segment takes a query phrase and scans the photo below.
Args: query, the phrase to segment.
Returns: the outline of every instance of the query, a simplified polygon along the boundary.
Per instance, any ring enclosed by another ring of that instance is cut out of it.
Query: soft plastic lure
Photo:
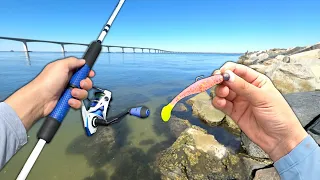
[[[185,89],[172,100],[168,105],[164,106],[161,112],[161,114],[162,120],[166,122],[167,121],[170,119],[172,109],[173,109],[177,102],[186,97],[191,95],[206,91],[207,90],[217,84],[219,84],[225,81],[229,80],[230,76],[226,73],[222,75],[220,74],[215,75],[199,80],[189,86]]]

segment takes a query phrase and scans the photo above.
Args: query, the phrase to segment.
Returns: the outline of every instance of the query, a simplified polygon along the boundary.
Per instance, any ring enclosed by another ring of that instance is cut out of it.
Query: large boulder
[[[212,105],[212,101],[210,96],[205,92],[203,92],[188,100],[186,102],[192,106],[193,114],[194,115],[198,117],[198,118],[206,123],[211,126],[215,126],[220,124],[225,116],[225,114],[219,110],[218,110]]]
[[[278,63],[272,66],[273,69],[267,72],[266,75],[271,79],[275,86],[280,92],[284,94],[296,92],[300,92],[313,91],[316,89],[316,79],[310,68],[302,64],[282,63]]]
[[[320,49],[314,49],[316,50],[307,51],[296,54],[291,55],[290,57],[290,61],[294,62],[301,61],[301,60],[306,61],[312,59],[320,59]]]
[[[241,135],[241,139],[243,146],[243,148],[247,151],[248,155],[249,155],[256,158],[268,159],[269,157],[258,145],[253,142],[247,137],[245,133],[242,132]]]
[[[229,179],[247,179],[252,175],[253,170],[265,167],[271,163],[270,161],[257,161],[243,155],[235,155],[230,153],[227,148],[219,143],[213,136],[206,133],[206,131],[200,128],[194,126],[191,128],[186,129],[171,147],[161,153],[158,157],[156,163],[161,173],[161,179],[175,179],[186,180],[190,179],[197,180],[222,179],[220,180]]]
[[[313,92],[306,92],[292,93],[284,95],[284,97],[298,118],[303,127],[304,127],[320,114],[320,93],[319,91],[315,91]]]
[[[280,180],[280,177],[278,173],[274,167],[269,168],[263,169],[258,170],[255,174],[255,176],[253,180]]]
[[[203,100],[199,101],[196,101],[192,106],[193,111],[193,115],[197,116],[198,118],[207,124],[211,126],[215,126],[220,124],[225,116],[225,114],[219,110],[214,107],[211,100]]]
[[[320,95],[320,91],[317,91],[313,92],[305,92],[286,94],[284,97],[287,101],[290,106],[293,110],[302,125],[307,131],[315,140],[319,145],[320,143]]]

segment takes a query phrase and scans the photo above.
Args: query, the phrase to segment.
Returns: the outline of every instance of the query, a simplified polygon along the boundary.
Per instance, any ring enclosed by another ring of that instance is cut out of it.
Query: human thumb
[[[230,75],[230,77],[228,81],[224,81],[225,85],[227,86],[238,95],[245,97],[248,101],[254,104],[256,103],[261,96],[261,89],[246,81],[240,77],[230,70],[227,70],[224,72]]]
[[[81,59],[80,60],[76,58],[72,57],[65,59],[66,64],[67,63],[69,70],[74,70],[84,65],[85,64],[85,60]]]

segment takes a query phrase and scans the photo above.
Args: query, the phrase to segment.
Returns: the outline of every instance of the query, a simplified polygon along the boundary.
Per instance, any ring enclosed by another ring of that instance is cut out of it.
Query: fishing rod
[[[72,88],[80,88],[80,81],[84,80],[88,75],[94,64],[102,49],[102,43],[108,33],[110,29],[112,24],[124,3],[126,0],[120,0],[117,5],[104,28],[100,34],[97,40],[91,43],[83,57],[86,61],[85,65],[75,72],[71,78],[69,82],[69,86],[63,93],[54,109],[46,119],[39,131],[37,135],[39,140],[26,162],[23,168],[17,178],[17,180],[25,180],[32,168],[35,162],[40,154],[46,143],[50,143],[60,126],[63,120],[68,112],[70,108],[69,103],[68,105],[68,100],[72,98],[71,92]]]

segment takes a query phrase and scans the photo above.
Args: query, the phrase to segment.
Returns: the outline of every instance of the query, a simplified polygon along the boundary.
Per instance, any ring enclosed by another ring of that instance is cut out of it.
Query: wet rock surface
[[[169,121],[168,120],[170,130],[173,135],[177,138],[184,130],[190,127],[191,127],[191,125],[188,120],[181,119],[174,116],[172,117],[171,117]]]
[[[280,176],[279,175],[274,167],[271,168],[263,169],[257,171],[253,180],[280,180]]]
[[[269,157],[261,148],[250,140],[245,134],[245,133],[242,132],[241,135],[241,140],[243,144],[244,149],[247,151],[248,155],[249,155],[256,158],[264,158],[268,159]]]
[[[258,161],[244,155],[238,154],[233,154],[224,146],[219,143],[213,136],[206,133],[206,131],[200,128],[194,126],[185,130],[171,147],[161,153],[157,159],[157,165],[161,174],[161,179],[192,179],[196,180],[227,179],[245,179],[251,176],[254,170],[265,167],[271,163],[271,161],[261,160],[263,161]]]
[[[188,110],[186,106],[184,105],[186,104],[181,103],[177,103],[173,109],[172,111],[181,112],[186,112]]]

